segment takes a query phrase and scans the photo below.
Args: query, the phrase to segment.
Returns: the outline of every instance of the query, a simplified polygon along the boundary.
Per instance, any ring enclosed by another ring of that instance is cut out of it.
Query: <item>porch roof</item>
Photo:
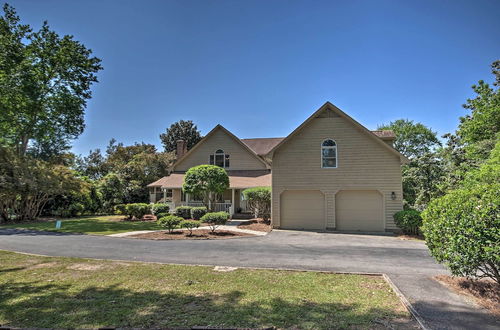
[[[230,188],[247,188],[254,187],[271,186],[271,173],[267,170],[235,170],[233,171],[227,171],[230,183]],[[168,176],[166,176],[148,185],[148,187],[175,188],[182,188],[185,173],[172,173]]]

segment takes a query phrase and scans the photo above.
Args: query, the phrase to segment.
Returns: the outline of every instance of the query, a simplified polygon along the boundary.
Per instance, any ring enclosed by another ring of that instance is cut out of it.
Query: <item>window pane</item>
[[[322,145],[323,146],[334,146],[336,145],[334,141],[329,139],[330,140],[325,140]]]
[[[335,157],[335,148],[324,148],[323,147],[322,152],[323,157]]]
[[[225,157],[225,166],[226,168],[230,167],[230,162],[229,155],[226,154]]]
[[[173,194],[173,193],[172,189],[167,189],[166,193],[166,197],[169,198],[171,198]]]
[[[332,168],[336,167],[336,158],[323,158],[323,167],[326,168]]]
[[[215,165],[217,166],[224,167],[224,155],[215,155]]]
[[[210,155],[209,162],[210,165],[214,165],[214,155]]]
[[[215,152],[217,154],[223,154],[224,152],[224,151],[220,149]]]

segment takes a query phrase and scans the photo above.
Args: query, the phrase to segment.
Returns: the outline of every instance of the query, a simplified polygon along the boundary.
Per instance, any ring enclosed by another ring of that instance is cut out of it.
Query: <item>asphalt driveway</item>
[[[435,275],[448,273],[445,269],[431,258],[424,243],[420,241],[398,239],[394,237],[289,231],[274,231],[263,237],[245,237],[236,239],[216,240],[180,240],[158,241],[100,236],[78,235],[8,229],[0,229],[0,249],[53,256],[60,256],[170,263],[251,267],[280,268],[387,274],[412,304],[429,329],[500,329],[500,321],[472,303],[457,295],[432,279]]]

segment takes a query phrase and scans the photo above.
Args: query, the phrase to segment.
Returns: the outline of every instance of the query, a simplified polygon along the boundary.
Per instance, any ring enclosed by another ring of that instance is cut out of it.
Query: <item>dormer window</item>
[[[213,155],[210,155],[210,157],[209,161],[210,165],[215,165],[224,168],[228,168],[230,165],[230,159],[228,154],[225,154],[223,150],[219,149],[218,148]]]
[[[322,142],[321,148],[322,164],[322,168],[337,168],[337,146],[335,141],[331,139],[327,139]]]

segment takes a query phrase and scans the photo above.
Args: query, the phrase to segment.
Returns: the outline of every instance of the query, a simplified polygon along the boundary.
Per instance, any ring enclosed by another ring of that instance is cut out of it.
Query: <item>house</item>
[[[408,160],[391,146],[396,136],[392,131],[370,131],[328,101],[289,135],[283,138],[240,139],[219,124],[190,150],[186,151],[184,141],[178,141],[177,152],[178,158],[171,170],[171,174],[149,185],[151,202],[165,201],[173,207],[180,205],[203,205],[196,197],[184,194],[181,189],[185,172],[191,167],[202,164],[213,164],[226,169],[230,179],[230,186],[215,206],[215,210],[224,210],[233,215],[249,211],[242,195],[243,190],[250,187],[272,186],[272,224],[274,228],[291,229],[356,231],[397,231],[392,215],[402,209],[402,186],[401,165]]]

